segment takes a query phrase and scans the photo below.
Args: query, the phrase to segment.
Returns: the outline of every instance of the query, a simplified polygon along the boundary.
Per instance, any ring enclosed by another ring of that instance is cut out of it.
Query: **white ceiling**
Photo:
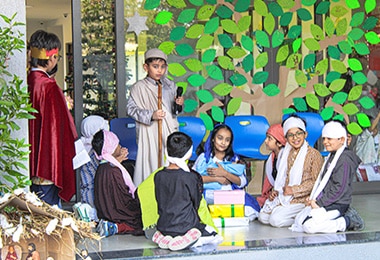
[[[25,0],[26,4],[26,18],[32,20],[44,21],[53,20],[61,18],[66,14],[71,18],[71,0]]]

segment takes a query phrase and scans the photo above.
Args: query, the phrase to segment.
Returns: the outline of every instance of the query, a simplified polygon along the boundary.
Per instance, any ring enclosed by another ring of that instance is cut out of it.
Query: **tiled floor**
[[[224,243],[216,247],[204,247],[193,250],[186,250],[178,252],[173,252],[157,248],[155,244],[144,237],[136,237],[129,235],[117,235],[103,239],[97,244],[87,241],[77,247],[80,248],[87,247],[93,260],[98,259],[125,259],[133,258],[182,257],[202,257],[219,255],[218,260],[223,255],[233,253],[242,253],[254,250],[266,250],[276,248],[293,248],[329,244],[339,245],[343,244],[364,243],[380,243],[380,194],[370,194],[368,195],[355,195],[353,199],[353,205],[361,215],[365,221],[366,225],[364,231],[358,232],[350,232],[334,234],[325,234],[309,235],[301,233],[295,233],[285,228],[275,228],[261,224],[257,221],[251,222],[248,227],[225,228],[220,230],[220,234],[224,237]],[[380,247],[376,247],[379,251],[380,255]]]

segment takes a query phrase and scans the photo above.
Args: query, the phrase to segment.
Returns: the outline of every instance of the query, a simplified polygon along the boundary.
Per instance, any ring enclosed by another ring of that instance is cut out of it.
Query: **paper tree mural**
[[[370,14],[376,7],[376,0],[365,0],[363,7],[358,0],[345,1],[287,0],[271,1],[229,0],[168,0],[167,2],[174,11],[160,9],[160,0],[147,0],[144,6],[145,10],[158,10],[155,19],[156,23],[164,25],[174,21],[176,26],[172,29],[169,40],[164,42],[159,46],[165,53],[182,57],[183,61],[169,64],[169,73],[175,80],[190,72],[186,80],[176,84],[185,88],[197,88],[197,99],[186,98],[185,103],[185,112],[195,112],[202,119],[208,129],[212,129],[214,122],[223,122],[226,116],[235,114],[243,102],[252,105],[255,114],[281,117],[281,113],[289,113],[299,111],[315,111],[320,113],[324,120],[335,119],[351,118],[348,128],[352,134],[360,134],[363,128],[370,126],[370,121],[365,111],[372,108],[376,105],[369,97],[362,97],[363,85],[367,83],[366,67],[361,63],[370,52],[369,45],[380,43],[378,35],[373,30],[379,20]],[[218,83],[210,90],[200,88],[209,80],[223,80],[226,71],[230,71],[230,76],[225,83]],[[268,67],[274,63],[278,65],[279,82],[272,82]],[[343,77],[349,69],[354,83],[348,91],[344,91],[347,80]],[[229,95],[228,103],[224,104],[219,100]],[[222,55],[215,49],[216,45],[223,47]],[[249,86],[249,92],[244,90],[243,86]],[[178,13],[179,8],[179,15],[175,17],[172,13]],[[274,103],[279,109],[273,108]],[[198,54],[199,59],[193,57]],[[296,84],[289,84],[290,80]]]

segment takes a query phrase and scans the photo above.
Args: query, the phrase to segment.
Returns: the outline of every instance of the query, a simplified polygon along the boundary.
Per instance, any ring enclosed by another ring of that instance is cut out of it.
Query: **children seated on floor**
[[[97,230],[101,236],[108,236],[121,233],[137,235],[143,235],[141,217],[141,213],[140,204],[136,194],[136,188],[128,172],[121,164],[122,161],[127,159],[128,150],[120,146],[118,137],[113,132],[102,130],[95,134],[92,143],[93,148],[100,163],[96,172],[94,184],[94,201],[100,222],[98,223]]]
[[[347,148],[346,139],[347,141],[347,132],[344,124],[339,121],[331,121],[324,126],[322,133],[323,143],[327,151],[330,152],[314,185],[311,195],[307,202],[308,206],[303,209],[297,216],[295,222],[291,228],[294,231],[310,233],[333,233],[338,231],[355,230],[362,230],[364,227],[364,222],[356,210],[350,207],[352,200],[352,183],[357,168],[361,161],[359,157],[353,152]]]
[[[204,145],[204,151],[197,158],[192,169],[201,174],[204,185],[203,186],[207,195],[207,190],[228,190],[243,189],[247,184],[247,178],[245,172],[245,164],[241,163],[238,155],[235,154],[233,150],[233,133],[230,127],[224,124],[218,124],[213,129]],[[244,211],[245,216],[252,220],[256,219],[260,210],[260,207],[257,201],[252,195],[245,193],[245,207]]]

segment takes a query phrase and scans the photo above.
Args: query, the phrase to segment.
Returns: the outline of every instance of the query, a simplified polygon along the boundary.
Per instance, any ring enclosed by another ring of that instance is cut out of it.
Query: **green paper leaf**
[[[297,38],[301,35],[302,29],[303,28],[299,25],[294,25],[291,27],[290,28],[288,32],[288,38],[292,39],[296,39]]]
[[[332,117],[334,112],[334,108],[330,106],[325,108],[320,112],[320,114],[321,116],[324,121],[330,120]]]
[[[321,97],[325,97],[331,94],[331,92],[325,85],[321,83],[316,83],[318,84],[314,84],[314,89],[318,96],[319,95]]]
[[[336,120],[344,122],[345,120],[344,116],[340,114],[338,114],[334,116],[333,119],[334,120]]]
[[[172,41],[176,41],[180,40],[184,37],[186,32],[186,28],[181,26],[173,28],[170,34],[170,40]]]
[[[330,7],[330,2],[328,1],[322,1],[317,5],[316,10],[316,14],[321,15],[325,14],[329,11]]]
[[[313,36],[315,40],[319,41],[324,39],[325,38],[324,33],[321,27],[317,25],[312,23],[310,26],[310,31]]]
[[[259,71],[261,72],[256,72],[253,77],[252,82],[254,84],[260,84],[264,83],[268,79],[269,73],[266,71]]]
[[[315,110],[319,110],[320,103],[318,98],[315,94],[309,93],[307,93],[306,96],[306,101],[309,107],[310,107]]]
[[[330,37],[334,34],[335,30],[334,22],[332,20],[328,15],[325,20],[324,27],[326,34]]]
[[[152,10],[156,8],[160,5],[160,0],[146,0],[145,4],[144,5],[144,9],[147,10]]]
[[[238,12],[243,12],[247,11],[250,5],[250,0],[237,0],[237,2],[235,4],[235,11]]]
[[[206,34],[211,34],[213,33],[218,29],[219,25],[219,17],[216,17],[212,18],[208,21],[207,22],[205,25],[204,32]]]
[[[233,62],[232,63],[231,58],[224,56],[218,56],[217,59],[218,63],[220,66],[222,68],[226,70],[234,70],[235,68]]]
[[[307,111],[307,105],[304,99],[302,98],[293,98],[293,102],[295,107],[298,111],[303,112]]]
[[[175,77],[180,77],[186,74],[186,70],[181,64],[177,63],[169,63],[168,66],[168,72]]]
[[[285,61],[289,54],[289,47],[288,45],[284,45],[282,46],[278,49],[278,51],[276,57],[276,62],[279,63]]]
[[[300,62],[302,58],[302,55],[298,53],[293,53],[292,55],[291,53],[286,61],[286,67],[292,69],[298,68]]]
[[[348,33],[348,37],[350,37],[353,41],[357,41],[358,40],[364,35],[364,31],[360,28],[354,28]]]
[[[308,80],[306,75],[300,70],[296,70],[295,73],[295,79],[297,83],[303,87],[307,87],[306,86]]]
[[[239,32],[240,31],[238,27],[234,21],[230,19],[224,19],[222,20],[221,21],[221,25],[224,30],[228,33],[235,34]]]
[[[350,25],[351,27],[355,27],[359,26],[363,23],[365,16],[364,12],[358,12],[354,14],[353,15],[351,19]]]
[[[275,17],[279,17],[284,13],[282,8],[278,3],[273,1],[274,2],[269,2],[268,5],[269,12]]]
[[[160,44],[158,48],[164,52],[165,54],[169,54],[173,51],[175,47],[175,43],[173,42],[165,41]]]
[[[256,69],[262,68],[266,66],[268,62],[268,53],[266,52],[262,52],[264,53],[261,53],[257,56],[256,61]]]
[[[303,0],[301,1],[302,5],[309,6],[311,6],[315,4],[316,0]]]
[[[247,51],[252,52],[253,50],[253,43],[252,38],[245,35],[243,35],[242,34],[241,43],[244,49],[245,48]]]
[[[212,118],[207,114],[202,112],[201,114],[200,112],[200,117],[202,120],[207,130],[212,131],[214,128],[214,126]]]
[[[341,76],[342,75],[338,72],[334,71],[330,71],[327,75],[326,78],[326,82],[329,83],[333,82],[335,79],[339,79]]]
[[[332,6],[331,12],[330,10],[331,15],[338,18],[342,17],[347,14],[348,10],[342,5],[337,5],[333,7]]]
[[[340,41],[338,44],[339,49],[345,54],[349,54],[348,55],[352,53],[352,49],[351,45],[347,42],[349,41]]]
[[[266,32],[260,30],[256,30],[258,31],[255,31],[255,36],[258,43],[264,47],[265,47],[269,48],[270,46],[269,38]]]
[[[293,52],[298,52],[298,51],[302,45],[302,38],[297,38],[297,39],[293,41],[292,46]]]
[[[197,60],[199,59],[191,58],[190,58],[186,60],[185,59],[184,63],[189,69],[190,71],[194,72],[198,72],[202,70],[203,69],[203,65],[202,65],[201,61]]]
[[[213,14],[215,10],[215,6],[213,5],[205,5],[201,7],[198,12],[197,17],[198,20],[208,20]]]
[[[337,104],[342,105],[347,99],[348,94],[344,92],[338,92],[336,93],[335,93],[332,99],[333,102]]]
[[[170,21],[173,16],[174,15],[170,12],[166,11],[160,11],[162,12],[158,13],[155,19],[155,21],[156,23],[161,25],[166,24]]]
[[[365,74],[363,72],[359,71],[355,72],[352,76],[352,80],[358,84],[363,84],[367,82],[367,78]]]
[[[184,112],[189,113],[193,112],[194,111],[195,111],[198,106],[198,102],[192,99],[186,99],[184,102]]]
[[[345,1],[347,5],[350,9],[355,9],[360,7],[360,4],[358,0],[347,0]]]
[[[347,72],[347,68],[345,64],[342,61],[338,60],[331,60],[331,65],[333,69],[334,70],[342,74],[346,73]]]
[[[347,127],[348,132],[352,134],[353,135],[357,135],[361,134],[363,130],[362,129],[359,125],[359,124],[355,122],[352,122],[348,124]]]
[[[351,69],[351,70],[355,71],[359,71],[363,69],[361,62],[357,59],[355,58],[351,58],[349,59],[348,60],[348,64]]]
[[[265,17],[266,16],[268,15],[268,8],[265,2],[261,0],[255,0],[253,3],[254,9],[257,13],[258,14]]]
[[[272,36],[272,47],[275,48],[279,46],[283,43],[284,39],[284,35],[281,31],[277,30],[275,30]]]
[[[216,106],[212,106],[211,111],[212,119],[213,117],[214,121],[221,123],[224,122],[224,113],[222,109],[221,108]]]
[[[305,70],[311,68],[315,65],[316,57],[315,53],[311,53],[305,56],[303,66]]]
[[[193,54],[194,52],[193,48],[188,44],[186,43],[182,43],[184,44],[179,44],[176,46],[176,50],[179,56],[187,56]]]
[[[221,83],[217,85],[212,89],[218,96],[225,96],[229,95],[231,91],[233,88],[234,87],[226,83]]]
[[[376,8],[377,2],[376,0],[366,0],[365,3],[365,10],[367,14],[368,14],[374,10]],[[360,3],[359,6],[360,8]]]
[[[206,82],[206,79],[201,75],[197,74],[194,74],[190,75],[187,79],[187,80],[191,86],[196,87],[198,87],[202,85]]]
[[[214,37],[210,35],[204,35],[197,41],[196,48],[198,50],[208,49],[211,45],[212,45],[214,41]]]
[[[200,6],[204,5],[204,1],[202,0],[189,0],[190,3],[195,6]]]
[[[374,101],[369,97],[367,96],[365,96],[359,99],[359,101],[360,105],[365,109],[370,109],[374,107],[375,105]]]
[[[242,66],[243,68],[246,73],[252,70],[253,69],[254,61],[253,55],[251,53],[249,54],[245,57],[244,58],[242,62]],[[234,69],[234,66],[232,65],[233,68],[231,69]]]
[[[356,113],[357,120],[361,127],[366,128],[371,126],[371,122],[369,118],[366,114],[362,113],[358,113],[357,115]]]
[[[374,16],[369,16],[365,21],[362,27],[365,30],[371,30],[375,28],[378,20],[378,18]]]
[[[190,9],[185,9],[178,15],[177,22],[180,23],[184,24],[189,23],[194,19],[196,11],[196,9],[192,8]]]
[[[307,38],[309,39],[305,39],[304,42],[307,48],[311,51],[319,51],[320,49],[320,45],[318,41],[317,41],[313,38]]]
[[[315,71],[316,74],[318,75],[322,75],[326,73],[328,66],[328,60],[326,59],[322,59],[324,60],[319,61],[316,66]]]
[[[232,82],[234,86],[241,86],[247,83],[247,79],[242,75],[238,73],[235,73],[229,78],[231,82]]]
[[[356,44],[355,43],[354,48],[358,54],[363,55],[368,55],[370,52],[368,47],[365,43],[361,42]]]
[[[212,95],[209,91],[210,90],[202,89],[197,91],[196,90],[196,94],[200,101],[204,103],[208,103],[213,101],[214,99]]]
[[[345,35],[348,27],[348,23],[346,18],[339,20],[338,24],[337,22],[336,31],[336,35],[338,36]]]
[[[263,88],[263,92],[268,96],[274,96],[278,95],[281,91],[277,85],[272,83],[268,85]]]
[[[282,112],[284,115],[296,113],[297,111],[292,108],[286,108],[282,110]]]
[[[365,35],[366,40],[371,44],[378,44],[380,41],[379,37],[377,33],[373,31],[369,31],[371,32],[367,32]]]
[[[182,9],[182,8],[186,7],[186,3],[182,0],[167,0],[167,2],[169,5],[178,9]]]
[[[310,13],[307,9],[303,8],[297,9],[297,14],[300,19],[300,20],[304,21],[308,21],[312,19],[312,17]]]
[[[355,114],[359,112],[359,110],[357,106],[353,103],[349,103],[343,106],[343,108],[344,112],[348,115],[350,116]]]
[[[232,115],[236,113],[240,107],[242,100],[242,98],[240,97],[235,97],[237,98],[233,98],[228,102],[227,109],[227,115]]]
[[[284,9],[290,9],[294,7],[295,5],[295,1],[293,0],[279,0],[276,2],[278,2],[280,6]]]
[[[284,27],[289,25],[292,19],[293,15],[293,13],[291,12],[285,12],[285,14],[284,12],[282,16],[281,14],[280,22],[280,26],[283,26]]]
[[[226,34],[218,34],[218,39],[220,43],[222,46],[223,47],[227,49],[232,47],[234,44],[230,36]]]
[[[215,65],[210,65],[206,67],[206,69],[210,78],[217,80],[222,80],[224,79],[222,70],[217,66]]]
[[[230,18],[232,17],[233,11],[226,6],[225,5],[221,5],[217,8],[216,13],[220,18],[225,19]]]
[[[237,26],[239,30],[239,32],[243,32],[250,29],[251,23],[251,16],[244,16],[238,21],[238,25]]]
[[[329,47],[328,45],[327,52],[328,50],[328,55],[332,58],[338,60],[340,60],[340,55],[341,53],[337,47],[330,45]]]
[[[205,63],[209,63],[214,61],[216,54],[216,50],[214,49],[209,49],[205,51],[202,56],[202,62]]]
[[[362,85],[358,85],[356,86],[355,86],[351,89],[349,93],[348,98],[349,101],[354,101],[361,97],[362,91]]]
[[[335,79],[335,80],[331,82],[329,89],[330,91],[337,92],[342,90],[346,82],[346,79],[342,79],[338,78],[340,79]]]
[[[274,17],[270,12],[264,19],[264,27],[267,33],[270,35],[273,33],[275,26],[275,22]]]
[[[227,52],[228,55],[233,58],[241,58],[247,54],[241,47],[238,46],[234,46],[230,48]]]
[[[204,29],[204,25],[202,24],[193,24],[193,25],[189,27],[186,33],[186,37],[190,39],[195,39],[200,37],[203,33]]]

